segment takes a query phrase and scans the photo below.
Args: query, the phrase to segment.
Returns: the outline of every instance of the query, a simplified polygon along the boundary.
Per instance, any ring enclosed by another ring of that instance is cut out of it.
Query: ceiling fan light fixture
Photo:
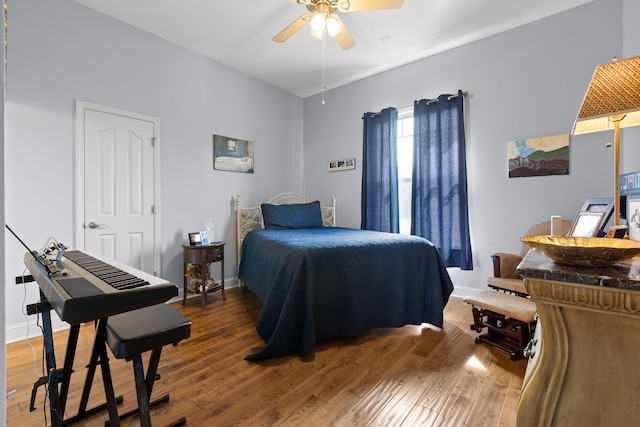
[[[324,32],[324,28],[322,28],[318,31],[316,31],[312,26],[310,33],[311,36],[319,40],[322,40]]]
[[[324,29],[325,25],[325,18],[324,14],[320,12],[316,12],[311,19],[310,24],[312,31],[318,33],[322,33]]]
[[[355,46],[355,41],[339,15],[343,12],[351,12],[401,8],[405,0],[288,0],[294,3],[305,6],[308,12],[301,15],[273,38],[274,42],[282,43],[287,40],[306,25],[312,27],[311,35],[319,39],[325,39],[325,28],[330,36],[335,39],[342,49],[349,49]]]
[[[342,29],[342,27],[338,21],[332,16],[328,16],[326,20],[326,26],[328,33],[331,37],[335,37]]]

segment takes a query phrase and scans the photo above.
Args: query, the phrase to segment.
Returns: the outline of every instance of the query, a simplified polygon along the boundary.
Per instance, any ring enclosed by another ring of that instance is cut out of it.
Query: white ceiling
[[[322,91],[323,42],[310,36],[308,27],[304,28],[283,44],[272,42],[273,37],[307,10],[305,6],[282,0],[74,0],[82,4],[202,55],[243,73],[304,98]],[[326,89],[331,89],[434,54],[592,1],[588,0],[405,0],[403,7],[395,10],[365,11],[340,14],[342,19],[356,41],[355,47],[343,51],[333,39],[326,40],[324,55]]]

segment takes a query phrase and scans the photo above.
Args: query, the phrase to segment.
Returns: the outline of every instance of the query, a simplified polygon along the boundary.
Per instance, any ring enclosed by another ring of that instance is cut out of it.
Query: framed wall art
[[[336,160],[328,162],[328,169],[330,172],[348,170],[355,169],[355,158],[350,158],[348,159]]]
[[[569,175],[569,135],[566,134],[552,136],[508,141],[508,178],[554,175]]]
[[[620,194],[640,194],[640,172],[630,172],[632,173],[620,174]]]
[[[237,139],[218,135],[213,135],[213,168],[216,170],[249,173],[254,173],[254,143],[251,141]]]

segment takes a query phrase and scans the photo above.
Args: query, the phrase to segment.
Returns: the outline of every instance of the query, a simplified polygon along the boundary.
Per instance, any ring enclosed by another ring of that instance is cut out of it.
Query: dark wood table
[[[205,309],[207,302],[207,293],[220,290],[222,294],[223,300],[226,300],[224,289],[224,249],[225,243],[219,242],[215,242],[207,245],[195,245],[183,244],[184,269],[183,299],[182,304],[185,305],[187,297],[187,279],[186,272],[189,264],[200,264],[203,275],[203,284],[202,301],[202,308]],[[211,289],[206,290],[205,277],[210,263],[221,262],[221,276],[220,285],[212,287]]]

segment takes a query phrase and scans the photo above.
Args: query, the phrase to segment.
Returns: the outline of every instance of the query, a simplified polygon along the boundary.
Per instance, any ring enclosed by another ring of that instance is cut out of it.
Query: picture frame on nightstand
[[[640,194],[636,195],[627,195],[627,204],[626,208],[627,217],[628,233],[629,239],[636,241],[640,241]]]
[[[584,203],[580,211],[595,212],[604,212],[604,217],[597,234],[596,233],[596,237],[600,237],[606,235],[606,226],[612,216],[614,208],[614,198],[588,198]]]
[[[189,244],[193,246],[197,246],[202,245],[202,237],[200,232],[190,232],[192,233],[188,233],[189,240]]]
[[[604,220],[605,212],[579,211],[575,219],[573,225],[569,233],[569,236],[576,237],[596,237],[603,221]]]

